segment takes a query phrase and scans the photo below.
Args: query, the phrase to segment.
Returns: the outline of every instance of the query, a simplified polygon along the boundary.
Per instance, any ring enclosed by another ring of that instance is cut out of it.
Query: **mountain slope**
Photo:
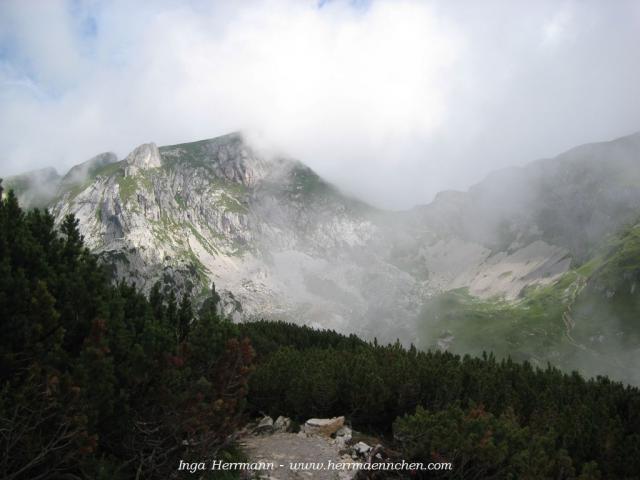
[[[636,383],[640,382],[636,369],[640,363],[640,324],[637,320],[640,307],[636,284],[640,270],[637,239],[640,214],[640,134],[608,142],[579,147],[557,157],[493,175],[485,182],[458,196],[458,204],[438,205],[448,199],[441,199],[422,209],[421,215],[433,219],[446,208],[456,208],[456,222],[441,222],[441,230],[453,230],[463,238],[472,236],[495,252],[471,276],[454,281],[446,291],[431,297],[424,305],[418,321],[419,342],[422,347],[439,347],[465,353],[490,351],[543,365],[548,361],[569,369],[579,369],[590,374],[607,374]],[[515,258],[542,241],[554,244],[555,254],[535,256],[547,266],[542,270],[549,280],[520,288],[519,283],[529,276],[516,274],[523,264]],[[486,230],[469,228],[474,222],[492,226]],[[504,195],[510,189],[512,197]]]
[[[229,313],[238,308],[238,299],[245,315],[302,317],[307,322],[348,330],[347,318],[358,326],[371,300],[367,295],[367,283],[371,274],[384,289],[395,291],[404,289],[404,275],[368,254],[364,248],[378,228],[367,218],[375,210],[361,202],[346,197],[299,162],[287,159],[265,159],[248,147],[240,135],[234,134],[212,140],[158,148],[152,144],[140,146],[121,162],[113,163],[96,172],[90,184],[80,192],[70,191],[62,194],[52,208],[58,219],[72,212],[80,219],[81,228],[91,248],[113,267],[117,277],[133,281],[147,290],[158,280],[196,294],[209,287],[212,280],[224,290]]]
[[[51,174],[47,178],[47,195],[32,205],[48,204],[59,221],[70,212],[77,216],[88,245],[113,269],[114,276],[135,283],[147,292],[155,282],[200,296],[214,281],[223,297],[226,312],[237,319],[250,317],[281,318],[387,340],[419,341],[421,345],[474,353],[486,349],[544,363],[547,359],[569,367],[582,364],[588,338],[625,338],[626,346],[639,344],[631,329],[615,334],[610,317],[605,320],[608,335],[597,333],[588,300],[612,290],[605,281],[636,267],[636,257],[627,259],[628,265],[606,275],[618,245],[627,245],[630,232],[615,234],[640,213],[640,134],[572,149],[558,157],[496,172],[465,192],[441,192],[432,203],[403,212],[383,212],[347,196],[296,160],[267,157],[252,149],[239,133],[213,139],[171,146],[141,145],[121,161],[112,154],[102,154],[74,168],[63,177]],[[21,179],[21,195],[33,199],[39,182]],[[636,288],[629,285],[615,291],[626,291],[629,312],[636,312]]]
[[[566,369],[576,369],[595,374],[605,374],[637,384],[640,380],[637,367],[640,363],[640,323],[637,316],[640,311],[640,297],[636,294],[640,277],[640,224],[636,224],[609,238],[606,245],[588,262],[566,273],[558,280],[548,285],[528,287],[514,302],[497,297],[486,299],[471,296],[467,287],[433,296],[424,304],[419,323],[419,343],[423,348],[436,347],[444,348],[460,353],[479,354],[490,350],[500,356],[510,356],[520,360],[527,360],[542,367],[548,362]]]

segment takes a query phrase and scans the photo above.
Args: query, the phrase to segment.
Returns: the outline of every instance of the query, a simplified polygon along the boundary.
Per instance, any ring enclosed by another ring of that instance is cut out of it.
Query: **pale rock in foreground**
[[[328,419],[321,419],[313,418],[306,421],[302,430],[306,435],[319,435],[330,436],[344,427],[345,416],[341,416]]]
[[[286,433],[290,431],[292,426],[291,418],[280,416],[279,415],[273,424],[273,431],[277,433]]]
[[[274,462],[275,466],[274,470],[260,472],[260,478],[265,479],[291,480],[305,478],[310,478],[320,480],[349,480],[354,478],[358,472],[357,468],[338,470],[334,470],[323,468],[304,468],[304,464],[308,467],[326,466],[330,463],[355,464],[361,463],[354,460],[347,455],[341,455],[337,447],[329,443],[327,437],[321,436],[302,437],[291,433],[274,433],[273,435],[263,436],[249,436],[241,439],[241,447],[252,461]],[[297,464],[296,468],[290,467]]]
[[[353,446],[353,452],[359,456],[364,456],[373,448],[364,442],[360,441]]]
[[[264,416],[260,421],[256,427],[255,432],[260,434],[263,433],[272,433],[274,430],[274,422],[272,418],[268,416]]]
[[[341,427],[335,434],[335,443],[340,449],[344,449],[347,445],[352,439],[352,429],[346,426]]]

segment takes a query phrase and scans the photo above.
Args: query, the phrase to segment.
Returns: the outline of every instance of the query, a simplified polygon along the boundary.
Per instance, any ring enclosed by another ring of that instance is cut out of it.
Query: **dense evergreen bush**
[[[261,412],[289,416],[300,422],[310,417],[345,415],[357,427],[382,433],[409,460],[454,462],[451,478],[637,478],[640,471],[640,391],[602,377],[590,380],[549,367],[544,370],[487,355],[480,358],[404,348],[398,343],[384,346],[328,331],[319,331],[282,322],[257,322],[235,325],[218,316],[216,289],[194,316],[191,300],[154,286],[148,299],[131,285],[112,285],[93,255],[84,247],[77,221],[69,215],[57,229],[50,213],[36,210],[23,212],[11,191],[0,202],[0,477],[10,479],[67,478],[71,479],[166,478],[174,477],[178,459],[198,461],[224,454],[244,416]]]
[[[356,427],[395,435],[398,446],[406,457],[427,462],[440,458],[454,462],[454,478],[574,478],[580,475],[587,478],[639,478],[640,463],[640,390],[602,377],[586,380],[576,373],[566,374],[550,366],[544,370],[506,360],[498,361],[490,354],[482,358],[462,357],[445,352],[424,352],[403,348],[399,344],[383,346],[351,340],[334,332],[321,332],[284,323],[260,322],[241,325],[242,332],[252,338],[259,336],[267,351],[256,351],[260,360],[250,381],[249,401],[252,410],[292,416],[301,421],[311,416],[346,415]],[[271,340],[276,339],[285,346],[273,350]]]
[[[228,445],[231,434],[240,426],[253,352],[247,341],[239,341],[237,329],[210,310],[192,327],[193,314],[188,297],[179,301],[155,288],[149,301],[134,288],[123,283],[114,287],[83,243],[76,220],[69,215],[57,231],[50,213],[35,210],[23,213],[11,191],[0,203],[0,477],[7,479],[72,478],[168,478],[175,473],[178,460],[210,458]]]

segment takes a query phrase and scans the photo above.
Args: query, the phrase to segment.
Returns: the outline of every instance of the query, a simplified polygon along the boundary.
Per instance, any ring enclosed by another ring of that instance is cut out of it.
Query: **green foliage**
[[[576,308],[581,319],[588,316],[600,318],[613,318],[617,320],[615,327],[623,332],[622,338],[626,347],[636,345],[640,342],[640,324],[637,320],[637,313],[640,309],[640,225],[636,224],[628,227],[619,235],[611,240],[606,252],[599,258],[598,266],[594,268],[589,278],[588,286],[580,297]],[[588,332],[583,335],[596,334],[596,331]],[[597,332],[602,333],[601,327]]]
[[[399,446],[405,457],[433,461],[432,452],[438,453],[444,460],[454,462],[453,478],[571,478],[597,478],[598,471],[606,478],[632,478],[640,469],[640,461],[634,453],[640,449],[640,391],[603,378],[585,380],[577,374],[565,374],[550,366],[545,369],[534,368],[527,362],[520,364],[507,359],[497,361],[492,354],[481,358],[461,357],[445,352],[424,352],[411,348],[407,350],[398,344],[382,346],[339,335],[334,332],[318,331],[285,323],[256,322],[238,326],[256,347],[258,363],[250,381],[249,406],[252,411],[288,415],[299,421],[315,416],[346,415],[356,427],[388,432],[397,417],[395,430],[401,440]]]
[[[543,369],[486,354],[479,358],[378,343],[286,323],[264,321],[235,325],[221,317],[215,285],[194,316],[192,300],[156,284],[147,298],[127,284],[112,285],[94,256],[85,249],[75,218],[67,216],[57,230],[50,214],[37,210],[22,212],[12,191],[0,203],[0,476],[9,479],[36,478],[171,478],[178,460],[193,461],[215,457],[238,458],[229,445],[231,434],[242,425],[244,414],[263,412],[293,417],[297,423],[313,416],[347,415],[354,427],[395,434],[397,446],[407,460],[454,462],[451,478],[557,478],[561,479],[636,478],[640,467],[640,391],[601,377],[590,380],[549,367]],[[533,330],[558,313],[556,304],[581,296],[575,284],[588,273],[595,286],[616,278],[606,268],[626,268],[627,260],[636,254],[633,235],[599,263],[564,277],[556,286],[527,291],[524,301],[529,312],[518,327]],[[460,291],[438,299],[440,315],[467,314],[471,297]],[[515,313],[507,303],[497,302],[475,310],[477,322],[488,322],[498,313],[502,323]],[[509,337],[510,331],[489,325],[484,335]]]
[[[637,320],[637,313],[640,309],[640,225],[632,224],[611,238],[589,261],[566,273],[551,284],[526,288],[515,301],[506,301],[500,298],[482,299],[471,295],[464,289],[446,292],[435,296],[424,304],[418,325],[422,348],[432,348],[439,342],[451,340],[448,349],[457,353],[479,354],[484,350],[493,352],[500,358],[511,357],[520,361],[528,360],[541,367],[548,361],[566,370],[578,368],[585,374],[594,375],[609,374],[633,383],[640,381],[640,377],[634,367],[640,360],[636,347],[640,342],[640,324]]]
[[[228,447],[231,434],[240,426],[253,352],[248,342],[236,339],[238,332],[232,324],[216,315],[205,315],[194,328],[192,308],[189,297],[177,301],[173,292],[165,293],[154,287],[148,300],[133,287],[123,284],[113,286],[93,255],[84,247],[76,219],[68,215],[56,231],[51,214],[37,210],[22,212],[12,191],[0,203],[0,430],[0,477],[9,479],[54,478],[170,478],[178,461],[215,457]]]
[[[250,339],[258,356],[265,356],[285,347],[291,347],[298,350],[313,348],[354,349],[360,346],[365,346],[366,342],[353,335],[347,337],[330,330],[318,330],[305,326],[301,326],[286,322],[277,322],[261,320],[237,325],[242,335]]]
[[[478,355],[484,350],[493,352],[500,357],[511,356],[519,360],[539,361],[542,366],[562,342],[563,326],[561,318],[564,305],[562,298],[564,288],[560,285],[552,287],[544,287],[527,291],[522,299],[514,303],[498,299],[481,299],[470,295],[466,289],[445,292],[428,300],[423,307],[419,326],[420,330],[420,338],[431,339],[431,343],[423,347],[435,347],[435,339],[453,336],[452,348],[454,352]]]
[[[510,409],[498,416],[488,413],[482,406],[471,407],[466,410],[454,406],[435,412],[431,412],[421,407],[417,408],[415,414],[402,417],[394,421],[394,436],[399,439],[406,456],[411,460],[425,463],[443,461],[452,462],[456,467],[451,476],[455,478],[474,479],[497,478],[531,479],[550,478],[573,478],[574,472],[571,459],[563,449],[556,449],[557,435],[551,427],[546,433],[531,432],[528,427],[522,427]],[[594,464],[589,467],[594,473]]]

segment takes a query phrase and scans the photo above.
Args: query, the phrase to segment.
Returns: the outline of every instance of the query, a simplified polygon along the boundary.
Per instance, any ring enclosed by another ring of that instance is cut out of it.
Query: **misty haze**
[[[0,417],[8,432],[1,473],[7,478],[92,478],[114,472],[112,478],[181,478],[176,461],[287,455],[293,462],[322,454],[323,461],[451,461],[453,471],[439,478],[638,478],[640,465],[629,460],[640,436],[640,58],[633,46],[640,44],[640,5],[636,2],[500,2],[345,1],[155,2],[59,2],[38,3],[11,1],[0,4],[0,315],[3,337],[17,339],[0,348],[3,390]],[[118,408],[128,419],[115,426]],[[446,442],[439,431],[459,432]]]

